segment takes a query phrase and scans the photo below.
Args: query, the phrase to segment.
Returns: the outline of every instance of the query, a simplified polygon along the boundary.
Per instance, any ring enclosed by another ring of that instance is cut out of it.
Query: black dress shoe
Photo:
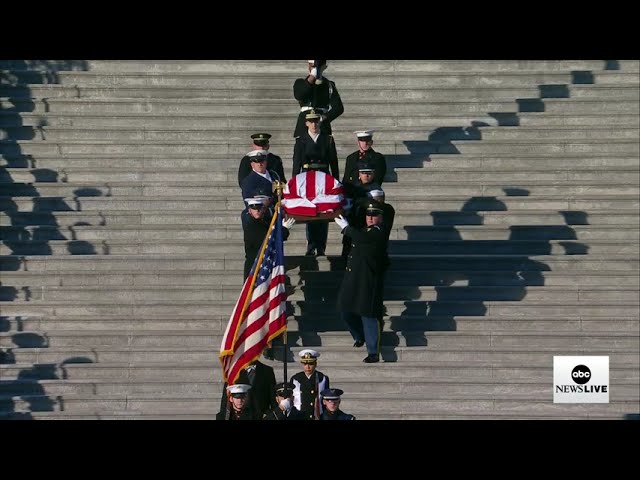
[[[362,361],[365,363],[375,363],[379,362],[379,355],[375,354],[370,354]]]
[[[358,348],[362,347],[365,343],[364,341],[358,340],[354,342],[353,346],[357,348]]]
[[[306,250],[305,256],[315,256],[316,254],[316,250],[314,248],[310,248]]]
[[[323,249],[318,248],[317,251],[317,256],[325,256],[325,250]]]

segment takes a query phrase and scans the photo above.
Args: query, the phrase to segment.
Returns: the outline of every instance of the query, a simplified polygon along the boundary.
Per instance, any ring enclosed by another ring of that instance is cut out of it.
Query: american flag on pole
[[[242,369],[259,357],[267,346],[286,329],[286,299],[282,220],[283,212],[280,203],[278,203],[266,237],[250,273],[245,282],[228,324],[223,338],[219,357],[222,364],[224,380],[231,385],[236,381]]]

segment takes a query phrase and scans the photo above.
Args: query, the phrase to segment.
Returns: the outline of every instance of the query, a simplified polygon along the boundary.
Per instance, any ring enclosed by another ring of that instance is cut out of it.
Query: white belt
[[[329,110],[326,108],[316,107],[316,108],[309,106],[304,106],[306,107],[301,107],[300,110],[301,113],[304,112],[312,110],[315,110],[325,113]]]

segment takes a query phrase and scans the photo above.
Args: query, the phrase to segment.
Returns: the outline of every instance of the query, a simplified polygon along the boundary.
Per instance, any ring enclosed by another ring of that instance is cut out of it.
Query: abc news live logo
[[[609,356],[553,356],[554,382],[554,403],[609,403]]]

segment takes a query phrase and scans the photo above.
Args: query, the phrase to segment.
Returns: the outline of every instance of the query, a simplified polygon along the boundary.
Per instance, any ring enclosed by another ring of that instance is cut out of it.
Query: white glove
[[[289,218],[287,219],[283,219],[282,222],[283,227],[289,230],[293,227],[292,226],[296,223],[296,220],[293,218]]]
[[[336,224],[340,227],[341,231],[349,225],[348,221],[341,215],[338,215],[334,220]]]
[[[310,73],[310,75],[311,75],[316,78],[318,78],[318,72],[317,68],[313,67]]]

